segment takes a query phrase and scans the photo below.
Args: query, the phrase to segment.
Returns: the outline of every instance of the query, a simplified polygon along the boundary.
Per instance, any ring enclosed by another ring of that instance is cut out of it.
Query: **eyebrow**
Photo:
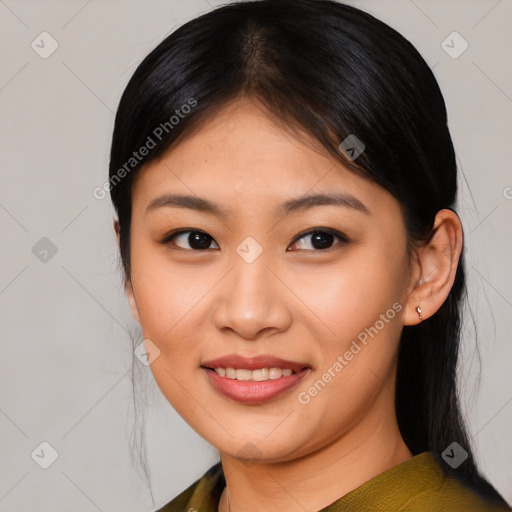
[[[353,209],[367,215],[371,215],[370,211],[358,198],[346,193],[335,192],[331,193],[322,193],[305,195],[290,199],[279,205],[276,211],[276,215],[285,216],[292,213],[320,206],[329,205],[341,206]],[[220,204],[208,199],[192,195],[170,194],[164,194],[154,199],[146,208],[146,214],[156,209],[163,207],[169,207],[186,208],[215,215],[225,220],[229,215],[229,211]]]

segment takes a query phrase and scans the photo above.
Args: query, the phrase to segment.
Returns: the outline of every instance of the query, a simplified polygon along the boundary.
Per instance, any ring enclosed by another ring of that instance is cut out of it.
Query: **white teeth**
[[[269,379],[269,371],[266,367],[262,369],[254,370],[252,372],[252,380],[255,381],[265,381]]]
[[[235,370],[236,374],[236,379],[239,380],[252,380],[252,371],[247,369],[237,369]]]
[[[282,370],[279,368],[270,368],[269,371],[269,379],[276,379],[281,377],[282,375]]]
[[[215,368],[215,372],[221,376],[224,377],[241,381],[248,381],[250,380],[260,382],[270,380],[274,380],[279,378],[289,376],[295,373],[292,369],[275,367],[269,368],[264,368],[255,370],[227,368],[217,367],[219,368]]]

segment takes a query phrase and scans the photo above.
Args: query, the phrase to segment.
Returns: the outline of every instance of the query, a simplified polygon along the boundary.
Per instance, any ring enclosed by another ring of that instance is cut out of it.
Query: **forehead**
[[[304,132],[298,135],[275,120],[272,115],[259,103],[245,99],[239,100],[220,110],[218,114],[204,122],[199,128],[172,147],[159,158],[146,165],[139,173],[133,185],[133,200],[148,205],[158,194],[178,192],[213,198],[218,202],[228,205],[248,206],[255,202],[265,206],[307,193],[323,193],[337,191],[357,196],[362,202],[373,203],[383,199],[394,200],[384,189],[348,169]]]

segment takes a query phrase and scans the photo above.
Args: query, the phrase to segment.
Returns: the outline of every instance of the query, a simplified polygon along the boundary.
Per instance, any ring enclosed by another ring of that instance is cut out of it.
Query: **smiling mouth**
[[[262,368],[253,370],[249,369],[228,367],[215,367],[217,368],[202,367],[210,370],[215,371],[219,376],[234,380],[243,381],[247,381],[262,382],[270,380],[274,380],[290,376],[297,373],[294,369],[288,368],[274,367]]]
[[[312,371],[312,367],[302,367],[295,369],[274,366],[254,369],[226,367],[215,367],[201,366],[201,370],[206,374],[209,383],[216,392],[233,401],[245,404],[254,404],[268,402],[290,393]]]

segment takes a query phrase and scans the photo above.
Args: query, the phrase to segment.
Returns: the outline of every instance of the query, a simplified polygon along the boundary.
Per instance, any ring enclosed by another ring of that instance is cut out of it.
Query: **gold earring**
[[[416,309],[416,313],[417,311],[420,321],[422,318],[422,310],[420,306],[417,306]]]

